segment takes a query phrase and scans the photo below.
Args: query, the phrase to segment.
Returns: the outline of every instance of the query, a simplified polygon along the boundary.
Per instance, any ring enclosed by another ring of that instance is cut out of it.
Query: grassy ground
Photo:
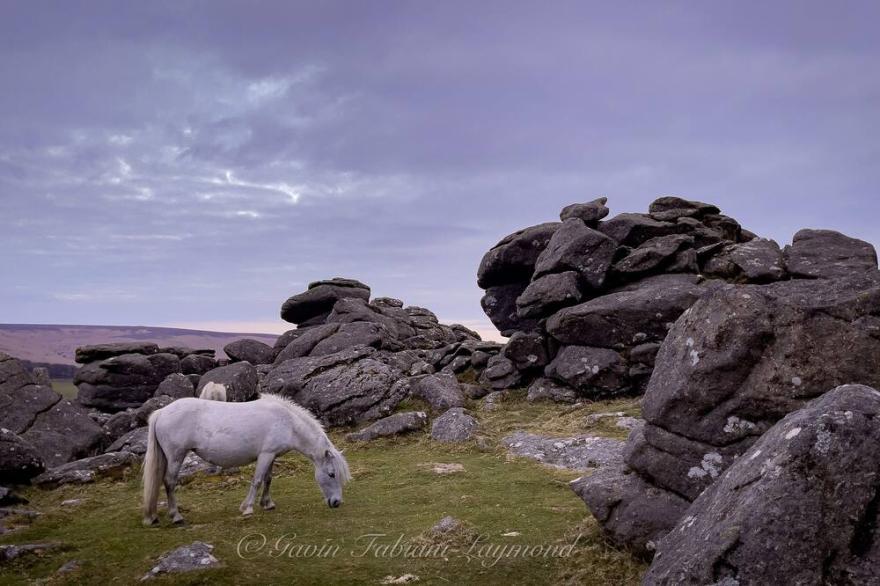
[[[73,383],[72,379],[53,379],[52,382],[53,389],[60,394],[66,399],[73,400],[77,395],[78,389]]]
[[[155,580],[160,584],[381,584],[384,577],[415,574],[421,584],[637,584],[646,567],[626,553],[606,546],[582,502],[566,485],[579,474],[549,469],[529,460],[511,459],[498,447],[448,446],[432,442],[426,433],[362,444],[349,444],[334,432],[337,447],[345,448],[355,478],[345,491],[345,504],[335,511],[323,504],[309,464],[299,455],[289,454],[278,460],[272,494],[279,508],[269,513],[258,510],[251,519],[240,518],[237,506],[245,494],[251,468],[225,478],[200,478],[181,488],[178,495],[188,525],[175,528],[165,518],[158,529],[140,526],[138,470],[128,480],[46,491],[30,489],[23,493],[32,500],[28,507],[44,513],[32,524],[0,538],[0,544],[48,541],[65,543],[67,550],[2,567],[0,582],[16,584],[47,578],[51,584],[96,583],[132,583],[147,572],[161,553],[196,540],[210,542],[224,567]],[[582,422],[587,413],[610,410],[637,413],[634,401],[596,403],[573,409],[552,405],[530,405],[519,394],[494,413],[475,411],[490,446],[505,434],[517,429],[561,435],[586,431]],[[422,534],[446,514],[468,522],[481,537],[475,547],[462,542],[442,551],[443,542],[427,541]],[[548,558],[515,556],[510,546],[562,546],[576,542],[569,555]],[[424,557],[397,556],[391,547],[398,541],[422,544]],[[431,469],[435,463],[460,463],[465,471],[441,476]],[[69,560],[78,560],[82,568],[69,575],[52,577],[56,569]],[[590,430],[622,438],[623,432],[610,426]],[[308,545],[325,555],[304,557]],[[61,505],[66,499],[82,499],[80,505]]]

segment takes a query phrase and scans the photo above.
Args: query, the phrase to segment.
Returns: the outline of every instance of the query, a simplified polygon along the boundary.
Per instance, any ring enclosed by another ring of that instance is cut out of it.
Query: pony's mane
[[[335,447],[326,435],[326,432],[322,424],[311,411],[288,398],[280,395],[269,393],[261,393],[258,398],[269,400],[281,405],[288,409],[291,413],[315,428],[326,439],[329,450],[333,458],[334,466],[339,477],[343,482],[347,482],[351,480],[351,476],[348,464],[343,454],[338,450]]]
[[[285,407],[293,414],[304,420],[318,429],[323,433],[325,433],[324,427],[311,411],[288,398],[280,395],[269,393],[261,393],[258,398],[269,400],[279,404]]]

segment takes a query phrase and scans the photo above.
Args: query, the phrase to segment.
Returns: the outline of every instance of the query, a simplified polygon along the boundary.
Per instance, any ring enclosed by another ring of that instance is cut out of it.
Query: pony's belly
[[[246,450],[229,451],[225,450],[215,449],[209,448],[201,448],[193,450],[198,456],[212,464],[225,468],[236,467],[246,465],[255,461],[259,455]]]

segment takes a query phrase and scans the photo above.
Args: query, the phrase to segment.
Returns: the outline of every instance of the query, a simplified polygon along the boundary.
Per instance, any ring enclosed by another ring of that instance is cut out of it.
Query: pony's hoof
[[[159,521],[158,517],[155,517],[151,519],[146,517],[143,521],[143,525],[146,527],[151,527],[159,525]]]
[[[185,519],[181,516],[178,517],[172,519],[172,524],[177,525],[179,526],[187,524],[186,523]]]
[[[252,507],[248,507],[248,508],[241,509],[242,516],[245,517],[250,517],[252,516],[254,511]]]
[[[270,502],[265,504],[261,504],[262,509],[266,511],[270,511],[275,509],[276,508],[276,504],[274,502]]]

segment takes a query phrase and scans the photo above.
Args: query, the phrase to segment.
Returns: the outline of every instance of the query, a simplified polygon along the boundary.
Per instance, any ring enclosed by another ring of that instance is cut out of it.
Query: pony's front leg
[[[258,456],[255,473],[253,479],[246,497],[240,506],[240,510],[244,516],[249,516],[253,514],[253,506],[257,492],[265,477],[267,470],[270,468],[275,456],[273,453],[263,453]]]
[[[272,477],[272,469],[274,462],[274,457],[268,466],[263,481],[263,491],[260,503],[261,507],[265,510],[273,510],[276,506],[270,495],[270,489]]]

